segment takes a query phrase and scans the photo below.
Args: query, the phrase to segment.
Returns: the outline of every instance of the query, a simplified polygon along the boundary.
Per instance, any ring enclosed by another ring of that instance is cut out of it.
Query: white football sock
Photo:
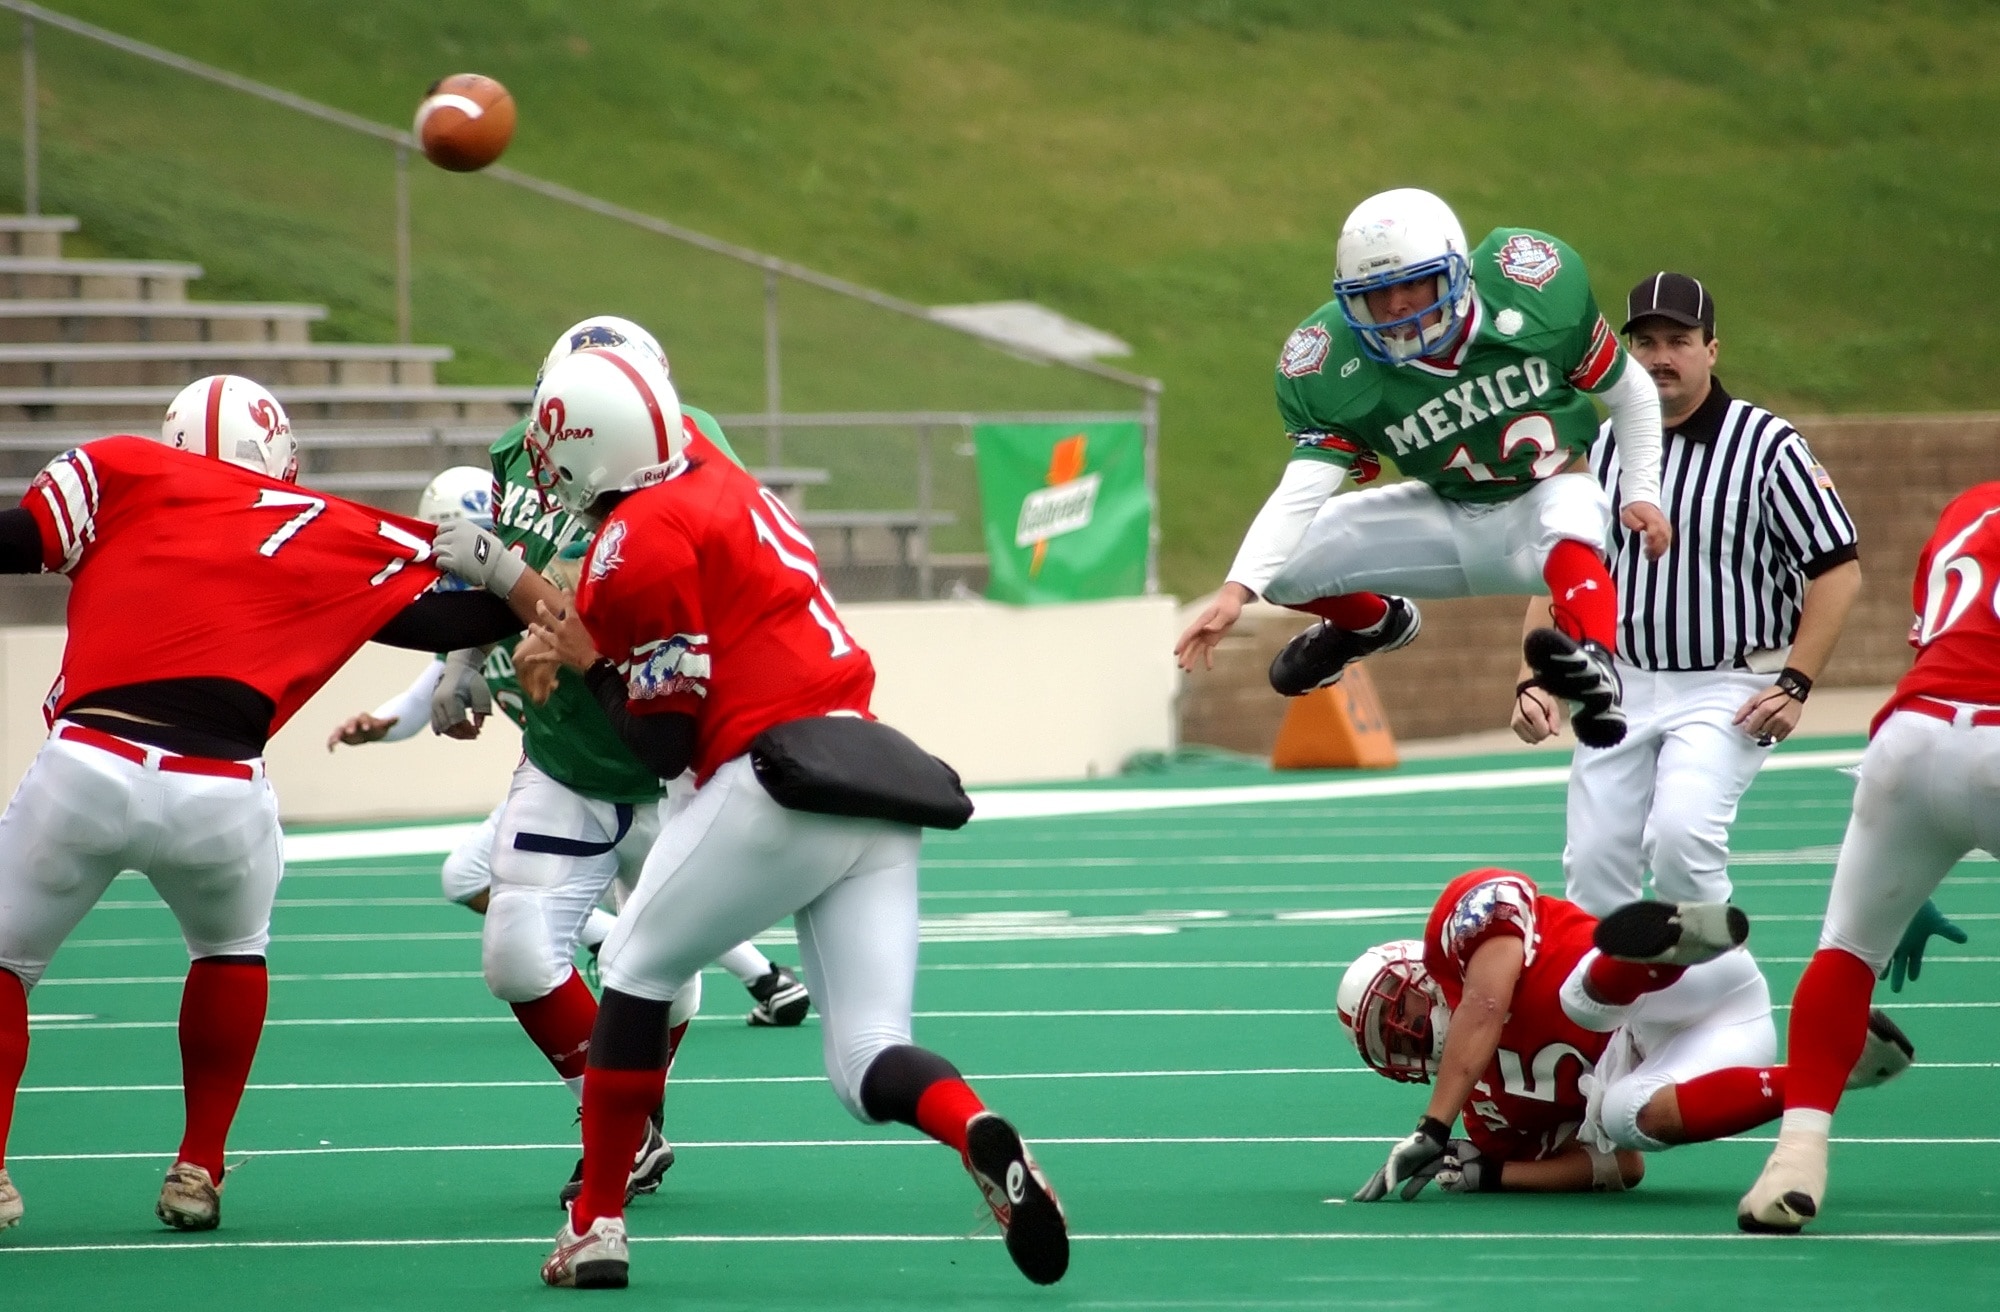
[[[772,962],[761,951],[747,941],[719,956],[716,961],[746,986],[762,978],[772,970]]]

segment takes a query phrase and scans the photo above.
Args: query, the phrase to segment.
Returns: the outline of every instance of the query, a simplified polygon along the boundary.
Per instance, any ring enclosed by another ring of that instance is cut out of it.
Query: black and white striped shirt
[[[1674,544],[1657,562],[1645,559],[1642,537],[1619,524],[1618,459],[1609,422],[1602,426],[1590,457],[1591,470],[1613,496],[1612,574],[1620,599],[1618,656],[1641,669],[1677,671],[1744,668],[1748,652],[1788,647],[1796,637],[1807,581],[1858,556],[1856,531],[1826,472],[1789,422],[1727,394],[1717,378],[1701,406],[1678,428],[1666,431],[1662,459],[1662,509],[1674,529]]]

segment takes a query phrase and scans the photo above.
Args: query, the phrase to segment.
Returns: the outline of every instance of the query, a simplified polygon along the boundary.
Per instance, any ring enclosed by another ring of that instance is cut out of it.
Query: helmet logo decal
[[[1540,291],[1560,272],[1561,260],[1557,248],[1550,242],[1525,233],[1517,233],[1506,241],[1494,255],[1502,275],[1512,281]]]
[[[1294,331],[1284,344],[1278,366],[1279,372],[1286,378],[1299,378],[1319,373],[1327,358],[1330,348],[1330,336],[1324,327],[1312,323]]]
[[[251,420],[263,431],[267,440],[276,438],[289,430],[289,425],[285,423],[277,406],[268,398],[257,398],[248,407]]]
[[[626,344],[629,339],[623,334],[607,325],[595,324],[572,334],[569,339],[569,345],[573,351],[596,347],[618,346]]]

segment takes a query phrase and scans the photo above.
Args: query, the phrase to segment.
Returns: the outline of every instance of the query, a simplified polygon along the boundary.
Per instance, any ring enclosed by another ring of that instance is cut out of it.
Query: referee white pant
[[[1625,739],[1611,748],[1577,747],[1573,757],[1567,803],[1567,839],[1564,853],[1565,897],[1599,918],[1642,895],[1643,876],[1649,869],[1657,896],[1670,901],[1727,901],[1732,890],[1728,870],[1729,833],[1741,799],[1770,752],[1732,722],[1736,711],[1756,692],[1771,685],[1772,675],[1733,671],[1668,672],[1644,670],[1621,661],[1616,664],[1624,686],[1623,706],[1629,723]]]
[[[97,746],[60,737],[67,723],[59,720],[24,776],[0,820],[0,966],[18,976],[29,990],[40,980],[53,954],[123,870],[143,872],[175,916],[192,959],[226,955],[263,956],[268,945],[271,910],[283,869],[277,802],[259,761],[240,762],[247,779],[182,772],[171,767],[180,759],[159,749],[113,739],[142,759],[132,760]]]
[[[1575,472],[1548,477],[1513,500],[1484,503],[1450,502],[1416,480],[1330,497],[1307,530],[1299,548],[1264,589],[1265,600],[1292,606],[1326,596],[1369,591],[1428,598],[1545,593],[1543,571],[1550,553],[1563,540],[1577,540],[1603,553],[1610,529],[1610,498],[1589,473]]]
[[[769,798],[744,755],[724,764],[682,808],[672,810],[600,957],[604,987],[655,1001],[671,1001],[707,961],[793,914],[803,966],[821,1019],[825,1065],[839,1099],[857,1119],[872,1121],[861,1104],[860,1085],[867,1068],[885,1048],[909,1043],[918,943],[917,872],[921,830],[884,821],[823,815],[787,809]]]
[[[1963,708],[1955,723],[1904,709],[1892,714],[1872,739],[1864,755],[1852,813],[1836,866],[1820,946],[1848,951],[1881,973],[1911,920],[1955,864],[1975,848],[2000,855],[2000,726],[1971,726],[1971,708]]]

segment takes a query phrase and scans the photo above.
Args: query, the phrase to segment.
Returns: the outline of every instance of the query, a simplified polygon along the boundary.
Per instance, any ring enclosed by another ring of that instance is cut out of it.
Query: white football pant
[[[463,904],[490,890],[492,879],[491,855],[504,804],[488,814],[481,824],[449,853],[441,866],[440,875],[443,895],[450,902]]]
[[[160,763],[174,754],[130,743],[146,760],[131,761],[97,746],[50,737],[33,760],[0,820],[0,966],[19,976],[29,989],[38,982],[57,949],[123,870],[143,872],[177,919],[191,958],[264,954],[268,945],[271,910],[283,867],[277,802],[259,761],[244,762],[255,778],[243,779],[161,770]]]
[[[1836,865],[1820,947],[1846,950],[1881,973],[1911,920],[1955,864],[1975,848],[2000,855],[2000,726],[1972,727],[1967,707],[1955,724],[1904,709],[1890,716],[1873,738],[1862,759],[1853,810]]]
[[[604,987],[656,1001],[671,1001],[700,968],[725,950],[793,914],[805,974],[821,1019],[826,1069],[839,1099],[856,1118],[869,1121],[860,1099],[860,1082],[874,1058],[891,1045],[909,1044],[918,940],[917,876],[921,830],[884,821],[822,815],[786,809],[769,798],[744,755],[727,763],[684,804],[670,808],[636,889],[600,953]]]
[[[1414,480],[1330,497],[1308,529],[1298,549],[1263,591],[1266,601],[1292,606],[1326,596],[1365,591],[1429,598],[1546,593],[1543,570],[1550,552],[1563,540],[1577,540],[1602,553],[1610,531],[1610,498],[1593,476],[1580,472],[1552,476],[1510,502],[1472,504],[1447,501],[1426,485]]]
[[[1618,660],[1628,727],[1625,739],[1611,748],[1576,747],[1568,789],[1564,897],[1599,917],[1642,896],[1643,875],[1650,869],[1657,896],[1668,901],[1728,901],[1732,887],[1727,868],[1729,833],[1741,799],[1769,753],[1732,721],[1744,701],[1773,683],[1773,676],[1735,671],[1667,672],[1644,670]]]

